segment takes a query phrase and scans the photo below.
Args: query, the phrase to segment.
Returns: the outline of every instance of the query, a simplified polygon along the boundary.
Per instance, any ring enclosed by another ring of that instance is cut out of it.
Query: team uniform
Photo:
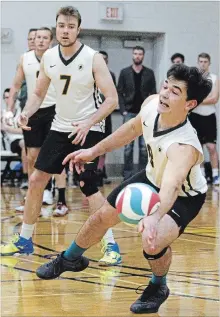
[[[63,169],[62,161],[68,154],[81,148],[80,144],[75,145],[71,143],[75,136],[69,139],[68,136],[74,129],[72,123],[90,118],[97,110],[99,106],[99,97],[98,92],[93,75],[93,59],[96,51],[87,46],[82,44],[78,51],[68,60],[64,59],[61,53],[59,44],[56,46],[46,51],[43,57],[44,70],[46,74],[51,80],[52,85],[55,87],[56,95],[56,113],[48,136],[42,147],[35,165],[36,168],[42,171],[53,174],[60,174]],[[87,136],[83,148],[89,148],[95,145],[102,139],[104,130],[104,121],[92,126]],[[98,157],[92,164],[87,164],[87,169],[94,170],[97,168]]]
[[[192,125],[197,130],[198,136],[199,139],[202,145],[208,143],[212,143],[216,144],[217,140],[217,130],[216,109],[216,105],[212,104],[214,105],[200,105],[193,110],[189,117]],[[213,86],[212,85],[213,88],[218,77],[214,74],[210,73],[208,77],[212,82]]]
[[[194,219],[199,212],[205,200],[207,188],[207,183],[201,171],[200,166],[203,160],[203,151],[196,132],[190,123],[188,119],[175,127],[162,131],[158,131],[158,123],[159,115],[157,111],[157,107],[160,99],[156,97],[147,104],[146,106],[142,107],[140,114],[141,118],[144,139],[147,147],[149,159],[145,170],[138,173],[118,186],[108,197],[108,201],[115,209],[115,204],[118,193],[126,186],[131,183],[140,182],[149,184],[159,192],[161,185],[163,174],[168,159],[167,156],[167,151],[170,146],[175,143],[191,145],[199,151],[200,155],[197,164],[192,167],[183,184],[178,197],[168,214],[174,219],[180,229],[180,235],[188,224],[188,223]]]
[[[38,148],[41,147],[50,129],[55,113],[56,94],[54,88],[51,83],[48,89],[47,93],[40,107],[36,113],[32,116],[29,119],[28,125],[32,128],[29,132],[24,130],[24,138],[26,147]],[[36,81],[39,74],[40,68],[40,61],[36,56],[34,50],[24,53],[23,58],[23,69],[27,85],[27,90],[28,96],[32,95],[35,89],[36,85]]]

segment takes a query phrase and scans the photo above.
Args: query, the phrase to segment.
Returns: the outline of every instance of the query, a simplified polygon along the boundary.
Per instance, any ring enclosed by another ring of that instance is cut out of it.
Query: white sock
[[[112,229],[108,229],[106,233],[103,238],[107,243],[111,243],[114,244],[115,242],[113,234]]]
[[[213,178],[217,176],[218,176],[218,168],[213,168],[212,170],[212,174]]]
[[[35,224],[32,225],[26,224],[23,222],[21,230],[20,236],[28,240],[28,239],[32,237],[34,230]]]
[[[205,176],[205,171],[204,167],[201,167],[201,171],[203,176]]]

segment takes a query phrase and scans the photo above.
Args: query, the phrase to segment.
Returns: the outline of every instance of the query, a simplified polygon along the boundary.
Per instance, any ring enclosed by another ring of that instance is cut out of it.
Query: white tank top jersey
[[[203,116],[208,116],[216,112],[216,107],[213,103],[213,105],[200,105],[193,110],[192,112],[196,113]],[[207,78],[211,80],[213,85],[212,88],[213,91],[214,87],[214,86],[217,79],[217,76],[215,74],[209,73],[209,76]]]
[[[82,44],[78,51],[68,60],[64,59],[61,53],[60,46],[58,45],[46,51],[43,57],[45,74],[51,79],[56,91],[56,113],[51,129],[61,132],[70,132],[74,131],[73,122],[77,122],[91,117],[97,110],[101,104],[101,100],[99,94],[99,90],[97,89],[93,75],[93,60],[94,56],[97,52],[86,45]],[[101,122],[94,125],[90,130],[104,132],[105,119]]]
[[[157,112],[157,108],[159,101],[159,97],[156,97],[142,108],[140,114],[142,123],[143,135],[148,151],[148,163],[146,167],[146,176],[156,187],[160,188],[164,171],[168,160],[167,155],[167,150],[173,143],[188,144],[196,148],[201,154],[196,165],[192,167],[187,177],[182,186],[179,196],[187,197],[188,196],[194,196],[207,191],[207,184],[205,179],[201,172],[200,165],[204,159],[203,155],[203,151],[199,141],[195,130],[187,119],[181,124],[173,128],[162,131],[157,131],[157,125],[159,117],[159,113]]]
[[[23,70],[25,75],[25,79],[27,84],[27,89],[28,97],[30,97],[34,91],[36,86],[36,81],[39,74],[40,68],[40,62],[37,58],[34,50],[24,53],[23,58]],[[55,105],[56,101],[56,95],[55,90],[52,84],[50,84],[46,95],[40,107],[40,109],[49,107]]]

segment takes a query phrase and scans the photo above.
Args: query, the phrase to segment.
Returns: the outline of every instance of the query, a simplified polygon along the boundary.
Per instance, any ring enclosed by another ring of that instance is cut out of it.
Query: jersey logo
[[[50,68],[52,68],[56,66],[57,65],[50,65]]]
[[[83,70],[83,65],[81,63],[78,67],[78,68],[80,71]]]
[[[147,127],[148,127],[145,122],[144,120],[143,125]]]
[[[171,210],[171,212],[178,216],[179,217],[181,216],[174,211],[175,210]]]

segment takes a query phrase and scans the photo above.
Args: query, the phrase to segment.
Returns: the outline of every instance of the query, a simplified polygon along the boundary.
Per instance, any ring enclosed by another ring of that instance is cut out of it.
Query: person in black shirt
[[[144,48],[140,46],[133,47],[133,64],[120,72],[118,86],[119,104],[121,113],[124,118],[124,123],[135,117],[139,113],[141,105],[146,98],[151,95],[156,93],[156,85],[154,71],[144,66],[143,65],[144,56],[145,52]],[[129,144],[125,146],[124,153],[124,169],[123,174],[124,180],[130,178],[133,174],[133,151],[134,141]],[[143,136],[139,136],[139,170],[145,168],[147,160],[147,151],[143,140]]]

